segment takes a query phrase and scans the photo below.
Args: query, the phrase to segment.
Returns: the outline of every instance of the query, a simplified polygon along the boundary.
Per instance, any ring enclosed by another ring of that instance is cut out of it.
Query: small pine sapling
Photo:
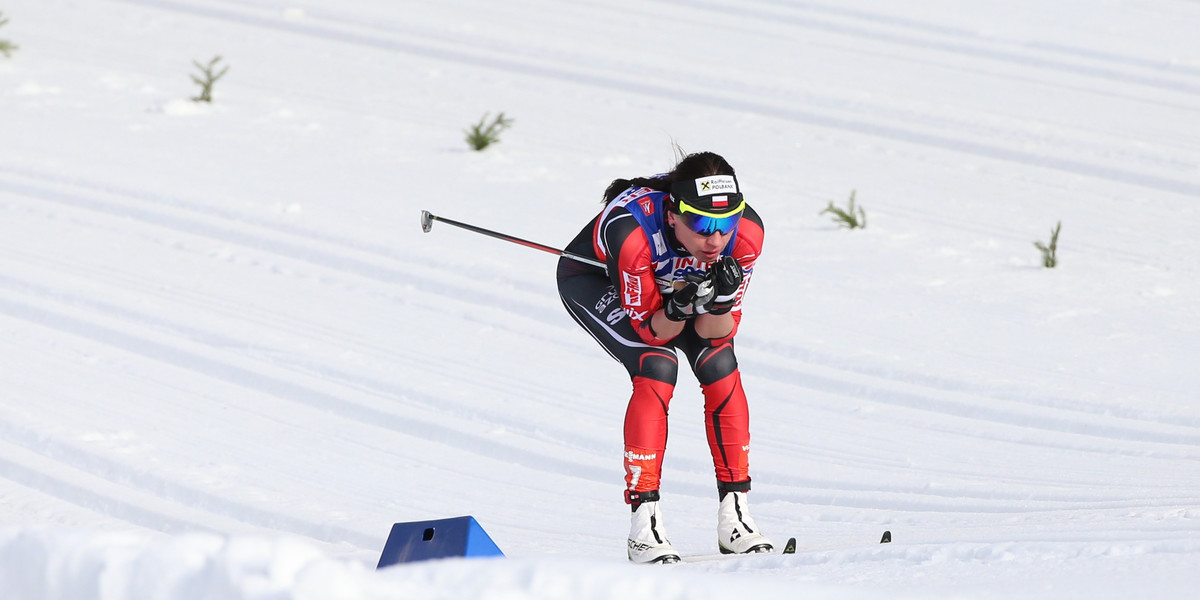
[[[508,118],[501,111],[489,124],[487,113],[481,118],[480,122],[473,125],[465,131],[466,135],[466,140],[470,147],[476,151],[480,151],[492,144],[500,142],[499,133],[511,126],[514,121]]]
[[[201,91],[199,95],[191,99],[195,102],[212,102],[212,88],[216,81],[225,75],[229,71],[229,66],[226,66],[218,72],[214,72],[216,63],[221,60],[221,56],[216,56],[204,66],[194,59],[193,63],[201,72],[202,77],[195,75],[191,75],[192,80],[201,87]]]
[[[818,214],[823,214],[830,213],[834,222],[840,227],[844,227],[850,229],[865,228],[867,223],[865,212],[861,206],[856,206],[855,200],[856,190],[852,190],[849,199],[848,205],[846,209],[836,207],[832,200],[827,207]]]
[[[20,47],[7,40],[0,40],[0,54],[3,54],[7,58],[11,58],[11,52],[16,50]],[[0,11],[0,27],[8,23],[8,19],[4,17],[2,11]]]
[[[1047,245],[1035,240],[1034,245],[1042,252],[1042,263],[1045,268],[1054,268],[1058,265],[1056,256],[1058,235],[1061,229],[1061,221],[1059,221],[1051,233],[1049,244]]]

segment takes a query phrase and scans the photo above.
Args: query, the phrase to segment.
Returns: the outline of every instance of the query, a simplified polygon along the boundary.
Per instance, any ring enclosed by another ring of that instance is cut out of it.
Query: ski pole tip
[[[434,216],[430,212],[426,210],[421,210],[421,224],[423,232],[427,233],[431,231]]]

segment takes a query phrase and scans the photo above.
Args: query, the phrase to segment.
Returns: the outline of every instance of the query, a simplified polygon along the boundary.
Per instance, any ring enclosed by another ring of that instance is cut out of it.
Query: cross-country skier
[[[748,468],[749,412],[732,343],[741,317],[741,300],[763,243],[763,225],[757,213],[745,202],[732,165],[711,151],[684,156],[672,171],[657,176],[614,180],[604,194],[605,207],[566,248],[567,252],[595,259],[607,265],[607,271],[573,260],[561,259],[557,271],[558,288],[567,311],[628,371],[633,387],[624,422],[626,501],[633,510],[628,544],[628,558],[635,562],[678,562],[680,557],[667,538],[659,505],[659,484],[667,437],[667,415],[680,367],[676,350],[682,351],[703,392],[707,432],[720,498],[717,533],[721,553],[770,552],[774,546],[751,519],[746,499],[751,482]]]

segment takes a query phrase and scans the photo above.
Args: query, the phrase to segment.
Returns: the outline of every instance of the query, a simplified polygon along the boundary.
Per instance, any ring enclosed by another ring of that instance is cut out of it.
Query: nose
[[[729,235],[717,232],[712,235],[705,238],[706,251],[714,252],[724,247],[728,241]]]

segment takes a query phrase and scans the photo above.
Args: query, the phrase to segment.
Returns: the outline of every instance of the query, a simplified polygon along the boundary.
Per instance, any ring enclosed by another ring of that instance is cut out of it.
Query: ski
[[[797,541],[795,537],[790,537],[781,549],[764,552],[752,552],[741,554],[727,553],[683,556],[680,560],[685,563],[694,562],[701,562],[717,560],[725,560],[749,557],[761,557],[785,554],[795,554],[797,546]]]
[[[798,549],[797,538],[791,536],[780,550],[775,551],[758,553],[736,554],[712,554],[681,556],[681,562],[685,563],[702,562],[733,559],[745,557],[756,556],[791,555],[796,554]],[[885,544],[892,542],[891,530],[886,530],[878,543]],[[817,551],[822,550],[822,548],[805,548],[804,551]]]

